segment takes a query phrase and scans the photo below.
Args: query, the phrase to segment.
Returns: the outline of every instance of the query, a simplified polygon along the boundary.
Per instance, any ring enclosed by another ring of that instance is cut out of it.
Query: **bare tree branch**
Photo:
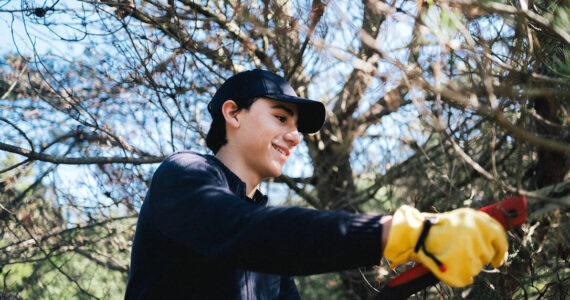
[[[167,156],[157,156],[135,157],[87,157],[83,158],[77,157],[63,157],[46,154],[43,153],[33,152],[29,150],[0,142],[0,150],[21,155],[26,157],[31,161],[35,160],[57,164],[82,165],[89,164],[105,164],[118,163],[141,164],[149,164],[158,163],[164,160]]]

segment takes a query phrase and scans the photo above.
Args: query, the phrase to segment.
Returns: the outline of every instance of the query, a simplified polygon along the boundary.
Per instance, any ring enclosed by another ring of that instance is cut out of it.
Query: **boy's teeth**
[[[274,145],[273,147],[278,151],[283,154],[285,154],[283,150],[277,146]]]

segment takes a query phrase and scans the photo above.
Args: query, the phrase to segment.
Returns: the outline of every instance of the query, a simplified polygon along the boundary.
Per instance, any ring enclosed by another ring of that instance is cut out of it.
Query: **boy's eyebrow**
[[[292,117],[295,115],[293,111],[294,110],[292,110],[287,107],[280,104],[278,104],[273,106],[270,108],[277,109],[283,109],[285,111]]]

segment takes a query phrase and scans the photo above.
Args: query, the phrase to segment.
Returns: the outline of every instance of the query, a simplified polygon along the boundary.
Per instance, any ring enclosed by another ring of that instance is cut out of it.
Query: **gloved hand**
[[[482,269],[484,265],[490,263],[495,267],[501,266],[509,248],[505,232],[501,224],[485,213],[468,208],[457,209],[452,211],[438,214],[421,213],[416,209],[409,206],[402,206],[394,213],[387,243],[384,250],[384,256],[391,261],[393,267],[411,260],[419,261],[427,267],[442,281],[452,286],[461,287],[472,283],[474,278]]]

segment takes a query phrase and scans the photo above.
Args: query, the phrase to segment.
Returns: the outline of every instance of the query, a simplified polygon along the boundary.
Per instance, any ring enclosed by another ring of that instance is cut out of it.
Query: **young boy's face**
[[[283,166],[295,147],[300,143],[301,136],[297,129],[298,110],[296,104],[278,101],[265,98],[259,98],[252,105],[249,110],[241,110],[238,115],[240,125],[229,138],[234,140],[238,145],[237,149],[241,158],[250,172],[254,172],[260,179],[279,176],[281,174]]]

